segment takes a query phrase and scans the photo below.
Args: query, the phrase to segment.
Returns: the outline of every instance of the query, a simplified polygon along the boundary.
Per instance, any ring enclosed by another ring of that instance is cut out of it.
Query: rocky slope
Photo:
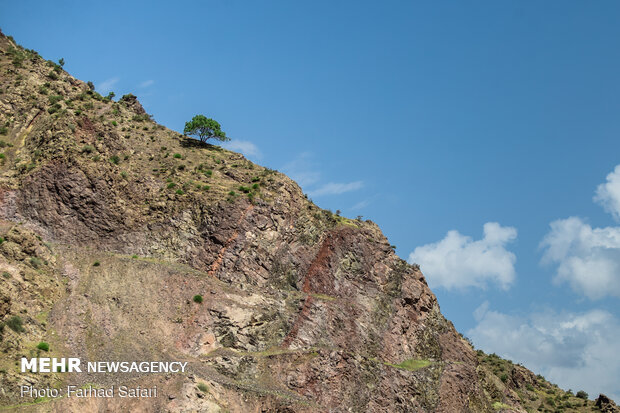
[[[313,205],[290,178],[216,146],[200,144],[154,122],[131,94],[116,101],[103,97],[56,65],[0,34],[0,273],[0,318],[2,322],[0,406],[14,411],[213,411],[355,411],[399,412],[590,411],[596,404],[565,392],[520,366],[474,350],[443,316],[419,269],[398,258],[379,229],[373,222],[347,219]],[[189,362],[185,374],[19,373],[18,359],[32,356],[80,357],[84,360],[180,360]],[[18,386],[27,384],[40,387],[134,385],[158,388],[158,398],[20,398]]]

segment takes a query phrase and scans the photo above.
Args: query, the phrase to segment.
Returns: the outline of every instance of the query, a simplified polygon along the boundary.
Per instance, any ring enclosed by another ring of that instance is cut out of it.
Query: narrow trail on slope
[[[281,343],[281,347],[285,348],[289,347],[292,342],[297,336],[299,329],[304,321],[304,320],[309,319],[310,310],[315,297],[312,296],[312,290],[310,282],[313,277],[319,274],[321,270],[325,265],[333,252],[333,239],[330,233],[324,241],[317,255],[310,265],[301,290],[306,294],[306,298],[302,307],[290,331]]]

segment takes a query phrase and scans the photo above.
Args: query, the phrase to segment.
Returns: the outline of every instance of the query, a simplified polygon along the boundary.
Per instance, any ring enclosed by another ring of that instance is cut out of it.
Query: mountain
[[[616,408],[611,400],[593,401],[562,390],[523,367],[473,349],[470,343],[445,319],[418,266],[410,265],[397,256],[374,222],[348,219],[313,205],[295,182],[279,172],[255,164],[236,153],[195,141],[154,122],[132,94],[113,101],[64,71],[63,67],[19,46],[12,38],[0,34],[0,316],[1,323],[0,404],[7,411],[159,411],[404,412],[587,411]],[[174,361],[187,363],[184,373],[103,373],[89,372],[21,373],[21,357],[79,357],[82,363],[101,361]],[[65,390],[69,384],[79,389],[157,388],[157,397],[61,397],[21,392],[25,388]]]

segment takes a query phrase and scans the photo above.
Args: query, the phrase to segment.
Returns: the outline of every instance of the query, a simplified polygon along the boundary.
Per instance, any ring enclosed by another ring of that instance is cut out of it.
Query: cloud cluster
[[[320,179],[320,174],[318,165],[314,161],[311,152],[303,152],[294,159],[285,164],[282,168],[282,171],[296,181],[299,185],[303,187],[317,183]]]
[[[620,360],[617,356],[617,344],[620,340],[620,325],[618,319],[608,312],[596,310],[580,313],[566,313],[560,314],[550,311],[530,314],[524,317],[519,317],[488,310],[488,303],[484,303],[474,314],[478,323],[475,327],[467,332],[467,336],[472,339],[476,346],[488,352],[494,352],[505,358],[517,361],[543,375],[549,380],[566,389],[570,388],[575,391],[583,389],[595,397],[602,392],[615,399],[620,399],[620,383],[617,379],[620,375]]]
[[[312,196],[335,195],[357,190],[363,187],[363,181],[353,181],[355,182],[343,183],[336,183],[330,182],[310,191],[309,194]]]
[[[231,140],[231,141],[223,143],[222,146],[229,150],[234,151],[240,152],[244,155],[249,158],[260,158],[262,155],[258,147],[253,143],[249,141],[241,140]]]
[[[593,228],[578,217],[571,217],[566,219],[556,220],[550,224],[551,229],[541,242],[541,246],[544,250],[542,262],[557,265],[557,270],[553,280],[558,283],[567,282],[575,292],[582,294],[593,300],[607,296],[620,297],[620,227]],[[596,190],[594,200],[602,205],[605,210],[613,216],[615,220],[620,220],[620,164],[606,178],[606,182],[599,185]]]
[[[117,84],[120,79],[117,77],[113,77],[97,84],[96,89],[100,94],[105,95],[112,91],[112,88]]]
[[[492,282],[497,284],[503,289],[507,289],[514,280],[515,276],[514,266],[516,259],[515,255],[506,249],[506,244],[517,238],[517,230],[512,227],[502,227],[499,223],[489,222],[483,226],[484,237],[480,240],[475,240],[454,230],[448,232],[444,239],[438,242],[429,244],[417,248],[409,255],[409,262],[414,262],[420,265],[431,287],[439,286],[449,289],[471,287],[483,287]]]
[[[576,217],[555,221],[550,224],[551,229],[540,244],[545,250],[543,257],[543,262],[557,264],[557,270],[554,280],[559,283],[568,282],[572,289],[576,292],[584,295],[591,299],[598,299],[608,295],[620,298],[620,227],[593,228]]]
[[[620,165],[617,165],[612,173],[608,174],[606,178],[608,182],[598,185],[594,199],[594,200],[602,205],[607,212],[611,213],[616,220],[620,222]]]
[[[150,86],[154,84],[154,80],[149,80],[151,79],[147,80],[146,80],[140,83],[139,86],[141,88],[145,88]]]
[[[317,197],[329,195],[338,195],[360,189],[364,186],[363,181],[357,181],[341,183],[330,182],[314,188],[311,187],[315,185],[321,180],[321,175],[319,165],[313,159],[312,153],[304,152],[295,159],[289,162],[283,166],[282,170],[302,187],[311,186],[307,193],[311,196]]]

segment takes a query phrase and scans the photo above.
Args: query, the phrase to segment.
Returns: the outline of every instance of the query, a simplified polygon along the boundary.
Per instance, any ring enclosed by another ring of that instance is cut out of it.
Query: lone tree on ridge
[[[183,134],[197,136],[204,144],[210,137],[221,141],[228,141],[230,140],[221,129],[221,125],[216,121],[203,115],[195,115],[190,122],[186,122]]]

